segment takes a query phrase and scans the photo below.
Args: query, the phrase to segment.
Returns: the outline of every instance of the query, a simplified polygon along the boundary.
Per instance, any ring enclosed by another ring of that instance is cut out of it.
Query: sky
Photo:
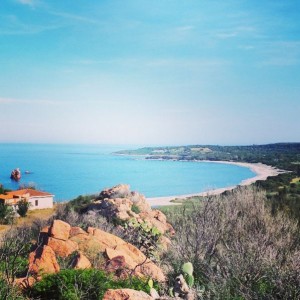
[[[300,2],[296,0],[136,0],[0,0],[0,142],[130,144],[164,145],[205,144],[236,145],[281,142],[300,142]]]

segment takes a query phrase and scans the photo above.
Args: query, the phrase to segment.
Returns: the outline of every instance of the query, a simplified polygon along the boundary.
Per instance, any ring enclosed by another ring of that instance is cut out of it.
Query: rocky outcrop
[[[50,237],[49,237],[47,242],[46,244],[52,248],[56,255],[60,257],[65,258],[72,254],[74,252],[78,250],[79,250],[78,244],[71,240],[62,240]]]
[[[67,223],[59,220],[55,220],[50,227],[46,227],[41,230],[39,241],[43,244],[30,254],[29,261],[29,273],[35,275],[40,275],[46,273],[54,273],[60,270],[56,257],[60,257],[65,258],[74,253],[78,252],[73,263],[73,267],[77,269],[83,269],[92,267],[91,260],[101,254],[105,260],[103,264],[103,269],[113,273],[117,276],[125,277],[126,275],[133,274],[140,277],[150,277],[157,281],[162,282],[166,279],[161,269],[144,255],[140,250],[131,244],[116,236],[99,229],[89,227],[87,232],[78,227],[72,227]]]
[[[12,180],[19,181],[21,178],[21,172],[19,168],[15,168],[17,169],[12,170],[10,177]]]
[[[134,271],[134,275],[135,274],[140,277],[149,276],[156,280],[160,282],[165,281],[165,277],[161,269],[148,259],[146,257],[140,250],[131,244],[126,242],[120,238],[111,234],[106,232],[99,229],[92,228],[88,228],[88,231],[91,236],[95,238],[94,243],[98,241],[99,245],[99,249],[103,249],[106,256],[109,260],[113,260],[117,257],[123,257],[125,261],[125,266],[130,272]],[[79,242],[79,247],[81,246]]]
[[[29,258],[29,273],[33,275],[40,276],[46,274],[56,273],[60,271],[60,267],[59,266],[54,252],[51,247],[50,247],[46,245],[39,247],[34,251],[30,253]]]
[[[69,231],[70,238],[77,235],[82,234],[87,234],[84,230],[79,227],[71,227],[70,232]]]
[[[142,291],[138,291],[130,289],[118,289],[114,290],[110,289],[104,294],[103,300],[147,300],[151,300],[155,299],[153,298],[144,292]]]
[[[130,190],[129,185],[124,184],[120,184],[112,188],[106,189],[105,189],[100,193],[99,197],[103,199],[108,198],[112,199],[115,198],[125,198],[129,197],[131,193]]]
[[[30,276],[28,277],[16,278],[14,282],[14,284],[18,286],[22,289],[27,289],[34,285],[36,281],[36,279],[34,277]]]
[[[60,220],[54,220],[51,227],[49,228],[49,232],[50,236],[56,239],[59,239],[64,241],[68,240],[68,239],[70,235],[71,226],[67,223]]]
[[[83,253],[79,252],[75,259],[74,265],[74,269],[86,269],[91,268],[91,264],[89,260]]]
[[[157,228],[161,233],[168,233],[171,235],[173,235],[175,233],[173,227],[167,221],[166,217],[161,211],[157,210],[152,210],[149,212],[141,212],[139,215],[143,221],[147,222],[147,223],[152,225],[152,226]]]
[[[121,272],[125,269],[126,265],[125,258],[124,256],[116,256],[109,260],[108,260],[106,265],[105,270],[109,272],[110,273],[118,273],[119,277],[122,277],[120,273]]]
[[[152,227],[156,227],[162,234],[168,234],[173,235],[174,231],[173,227],[167,222],[166,217],[161,211],[157,210],[153,210],[147,201],[145,197],[137,192],[131,192],[129,185],[121,184],[109,189],[104,190],[101,192],[97,201],[87,207],[87,210],[91,210],[95,211],[104,216],[110,220],[119,219],[117,220],[126,221],[135,218],[139,223],[146,222]]]

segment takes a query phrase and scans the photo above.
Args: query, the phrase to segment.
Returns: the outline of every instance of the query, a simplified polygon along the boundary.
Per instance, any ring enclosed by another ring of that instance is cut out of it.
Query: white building
[[[30,210],[39,209],[52,208],[53,206],[53,197],[55,196],[49,193],[36,190],[32,189],[22,189],[20,190],[12,191],[5,194],[0,194],[0,201],[1,201],[5,204],[10,205],[14,207],[16,207],[18,202],[21,200],[25,200],[29,202],[30,204],[29,208]]]

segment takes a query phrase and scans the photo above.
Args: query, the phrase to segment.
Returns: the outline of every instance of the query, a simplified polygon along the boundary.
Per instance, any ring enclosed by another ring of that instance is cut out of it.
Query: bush
[[[175,240],[168,254],[163,258],[171,270],[169,276],[171,281],[180,271],[181,264],[186,261],[191,261],[194,266],[195,285],[201,288],[205,287],[204,299],[300,299],[300,277],[299,273],[300,257],[300,238],[298,224],[279,212],[274,218],[271,214],[265,193],[254,188],[248,187],[237,189],[225,196],[217,196],[209,197],[199,205],[195,205],[193,209],[178,208],[179,211],[169,213],[167,217],[174,227],[176,232]]]
[[[158,254],[161,246],[159,240],[162,234],[157,228],[150,225],[146,222],[139,223],[134,217],[125,223],[124,226],[123,238],[137,247],[141,251],[149,258],[155,261],[159,260]]]
[[[28,201],[24,200],[20,200],[17,205],[17,211],[16,209],[17,213],[21,216],[19,217],[26,217],[28,210],[30,206],[30,203]]]
[[[1,277],[1,273],[0,276],[0,300],[23,300],[27,299],[23,297],[21,291],[19,291],[16,287],[11,284],[9,284],[6,280]]]
[[[56,274],[46,276],[39,282],[34,285],[28,292],[28,296],[31,297],[41,299],[49,299],[49,295],[51,295],[51,299],[72,300],[88,300],[92,299],[96,300],[100,300],[108,289],[129,288],[138,290],[142,290],[148,293],[149,289],[147,282],[134,277],[127,280],[114,280],[111,276],[100,270],[90,269],[88,270],[64,270]]]
[[[11,229],[1,236],[0,243],[0,272],[5,278],[8,283],[13,284],[16,277],[22,277],[26,276],[28,264],[27,258],[30,252],[31,244],[31,237],[32,239],[31,230],[27,227]]]
[[[148,258],[157,259],[157,255],[160,249],[160,245],[159,241],[161,234],[156,227],[151,226],[145,222],[139,224],[134,218],[128,221],[122,220],[115,217],[110,220],[100,215],[97,211],[89,210],[88,212],[76,211],[70,207],[69,203],[63,203],[57,205],[56,213],[53,217],[53,219],[58,219],[66,222],[73,226],[78,226],[85,230],[89,227],[95,227],[115,235],[134,245],[144,253]],[[138,210],[138,206],[134,205],[132,207],[136,206]]]
[[[98,196],[94,195],[87,195],[85,196],[81,195],[76,198],[72,200],[67,203],[67,207],[69,210],[73,210],[77,212],[80,212],[85,209],[85,207],[92,203],[95,199]]]
[[[131,208],[132,212],[133,212],[137,214],[141,213],[140,212],[140,209],[137,205],[133,204]]]
[[[15,214],[15,213],[12,207],[1,202],[0,203],[0,224],[12,224],[14,222]]]
[[[58,219],[64,221],[68,223],[72,226],[76,226],[80,227],[85,230],[89,227],[93,227],[98,228],[111,233],[118,235],[120,235],[119,231],[115,227],[113,223],[109,223],[106,218],[105,218],[94,211],[90,211],[86,213],[80,213],[76,212],[73,208],[70,208],[68,204],[58,204],[57,207],[56,212],[52,219]]]

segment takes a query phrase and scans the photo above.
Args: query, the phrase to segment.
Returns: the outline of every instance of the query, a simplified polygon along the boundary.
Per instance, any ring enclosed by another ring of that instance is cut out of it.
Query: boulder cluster
[[[29,277],[18,279],[18,283],[22,286],[30,286],[47,274],[58,273],[61,268],[58,262],[64,259],[69,260],[70,266],[75,269],[100,268],[111,274],[117,278],[126,278],[133,275],[143,278],[151,278],[155,281],[160,282],[165,282],[166,278],[161,268],[136,247],[117,236],[94,227],[88,227],[86,231],[79,227],[73,227],[69,224],[60,220],[54,220],[51,225],[42,229],[34,249],[29,255],[29,262],[28,271]],[[146,224],[150,228],[154,228],[160,232],[160,243],[165,249],[170,245],[170,241],[167,236],[171,236],[175,233],[173,227],[167,222],[166,217],[161,211],[153,209],[147,202],[144,196],[136,192],[131,192],[128,185],[123,184],[104,190],[100,193],[99,197],[85,208],[85,213],[92,215],[100,215],[112,221],[116,220],[120,223],[134,220],[136,224]],[[119,289],[115,290],[108,290],[105,294],[103,300],[109,300],[113,299],[120,300],[140,300],[167,299],[150,296],[143,292],[129,289]]]
[[[92,260],[100,254],[103,259],[101,267],[108,272],[113,273],[116,277],[124,278],[129,275],[134,275],[140,277],[150,277],[159,282],[162,282],[166,280],[165,276],[160,268],[145,256],[141,251],[131,244],[114,235],[99,229],[90,227],[85,231],[79,227],[72,227],[67,223],[60,220],[54,220],[51,226],[43,228],[40,234],[36,249],[29,254],[29,272],[31,279],[18,280],[26,285],[34,282],[33,278],[39,280],[46,274],[56,273],[60,271],[60,267],[58,263],[58,258],[66,258],[73,254],[72,267],[76,269],[84,269],[93,267]]]
[[[151,208],[144,195],[134,191],[130,191],[129,185],[121,184],[102,191],[96,201],[95,201],[87,207],[87,211],[98,213],[109,219],[117,219],[122,221],[126,221],[133,219],[140,223],[145,222],[152,227],[156,227],[162,234],[174,235],[174,228],[168,223],[165,215],[161,211]]]

